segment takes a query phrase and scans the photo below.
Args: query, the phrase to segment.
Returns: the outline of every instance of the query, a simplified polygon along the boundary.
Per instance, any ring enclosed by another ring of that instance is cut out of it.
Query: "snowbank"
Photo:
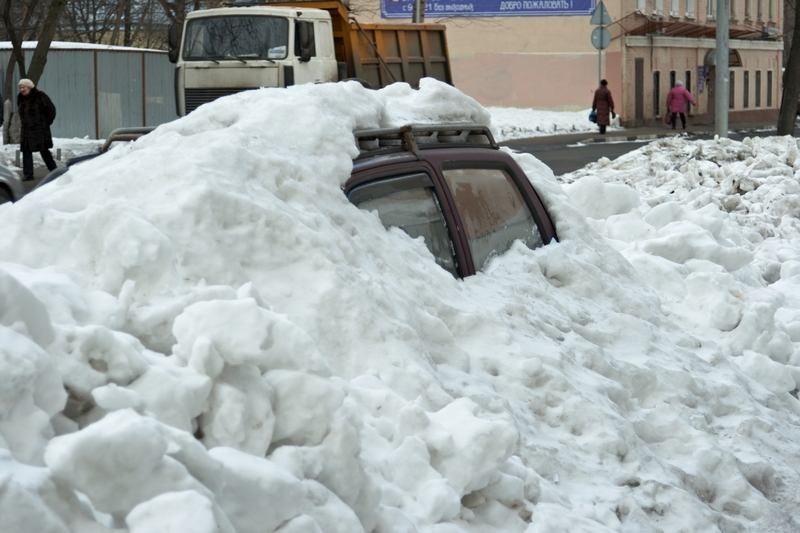
[[[788,154],[798,152],[793,140],[776,139],[761,156],[732,169],[695,156],[699,170],[665,170],[635,159],[630,176],[654,177],[648,190],[577,179],[565,188],[532,156],[515,155],[542,197],[562,240],[534,251],[517,245],[482,273],[460,282],[436,266],[425,246],[350,205],[339,190],[351,171],[354,129],[392,126],[409,121],[491,121],[484,108],[452,88],[427,79],[418,92],[404,86],[369,92],[356,83],[309,85],[249,92],[215,101],[133,143],[84,164],[17,203],[0,206],[0,519],[4,532],[182,532],[383,533],[679,531],[796,531],[798,524],[798,402],[790,389],[798,367],[796,219],[787,190],[796,181]],[[732,209],[718,210],[714,201],[768,180],[788,185],[759,197],[738,193],[743,208],[774,212],[759,225]],[[578,194],[582,186],[606,193],[608,208],[582,215],[593,196]],[[604,180],[628,172],[603,162],[586,172]],[[684,146],[717,154],[714,143]],[[669,237],[678,234],[691,245],[688,253]],[[663,160],[674,165],[674,150],[665,148]]]

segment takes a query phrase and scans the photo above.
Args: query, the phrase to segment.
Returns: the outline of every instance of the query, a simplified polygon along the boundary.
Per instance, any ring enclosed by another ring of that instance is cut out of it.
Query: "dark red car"
[[[439,265],[457,277],[465,277],[481,271],[491,257],[506,252],[517,239],[533,249],[557,240],[556,231],[539,197],[524,173],[509,154],[501,151],[487,127],[470,124],[443,124],[355,132],[361,153],[355,161],[351,177],[344,186],[344,193],[353,204],[370,211],[377,210],[383,225],[400,227],[413,238],[421,236]]]

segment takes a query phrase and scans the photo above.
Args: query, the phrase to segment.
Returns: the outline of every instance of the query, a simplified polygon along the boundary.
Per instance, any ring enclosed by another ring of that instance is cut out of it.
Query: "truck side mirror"
[[[301,62],[308,62],[315,54],[315,46],[313,22],[305,21],[297,21],[295,25],[295,54]]]
[[[169,49],[168,54],[169,62],[176,63],[179,57],[180,49],[180,42],[182,31],[182,26],[174,22],[170,24],[168,31],[168,43]]]

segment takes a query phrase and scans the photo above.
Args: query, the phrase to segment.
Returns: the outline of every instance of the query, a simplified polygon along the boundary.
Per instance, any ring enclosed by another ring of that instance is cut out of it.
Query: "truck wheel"
[[[372,85],[367,81],[359,78],[346,78],[339,81],[343,82],[350,81],[354,81],[359,83],[365,88],[369,89],[373,89]]]
[[[0,185],[0,204],[2,204],[13,201],[13,198],[9,189],[3,185]]]

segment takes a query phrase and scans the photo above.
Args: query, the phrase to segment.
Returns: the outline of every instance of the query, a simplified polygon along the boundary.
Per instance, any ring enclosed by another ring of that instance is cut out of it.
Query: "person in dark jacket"
[[[592,111],[596,110],[596,122],[599,127],[600,134],[605,134],[606,128],[610,123],[609,115],[615,119],[614,107],[614,102],[610,91],[607,87],[607,82],[604,78],[600,83],[600,87],[595,91],[592,106]]]
[[[33,158],[33,151],[39,152],[45,164],[50,171],[54,170],[57,166],[49,149],[53,147],[53,143],[50,128],[56,116],[56,108],[48,96],[43,92],[35,88],[34,83],[29,79],[22,79],[19,83],[20,92],[17,98],[19,115],[21,127],[20,138],[20,147],[23,157],[23,181],[30,181],[34,179]]]

